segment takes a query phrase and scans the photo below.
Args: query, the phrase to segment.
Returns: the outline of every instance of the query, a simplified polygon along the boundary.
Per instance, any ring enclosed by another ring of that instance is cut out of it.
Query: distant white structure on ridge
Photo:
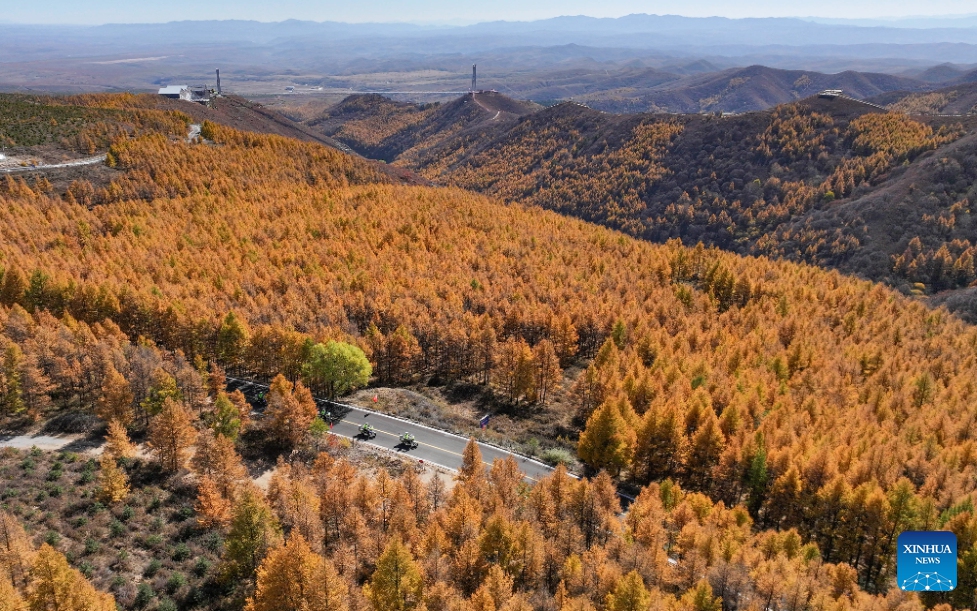
[[[205,86],[196,86],[192,87],[185,85],[173,85],[159,88],[158,95],[169,98],[204,103],[209,101],[213,92]]]
[[[172,85],[160,88],[158,93],[160,96],[175,99],[191,100],[190,88],[186,85]]]

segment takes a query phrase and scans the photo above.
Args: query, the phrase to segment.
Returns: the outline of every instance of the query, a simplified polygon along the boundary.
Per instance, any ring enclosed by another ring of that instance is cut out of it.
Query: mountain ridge
[[[842,89],[849,97],[866,98],[896,90],[923,90],[929,87],[915,80],[890,75],[846,71],[836,74],[828,74],[799,70],[782,70],[757,64],[741,68],[732,68],[713,74],[694,75],[632,92],[603,91],[595,94],[580,96],[580,100],[598,109],[614,112],[646,112],[650,111],[687,113],[708,112],[743,112],[761,110],[807,97],[826,89]]]

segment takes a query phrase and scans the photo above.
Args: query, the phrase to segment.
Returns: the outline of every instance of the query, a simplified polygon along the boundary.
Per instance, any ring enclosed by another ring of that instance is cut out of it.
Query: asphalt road
[[[399,452],[408,457],[456,470],[461,466],[463,451],[469,439],[428,427],[424,425],[349,405],[316,399],[321,413],[329,415],[328,420],[333,423],[332,433],[366,443]],[[552,468],[542,463],[487,444],[479,443],[483,461],[489,466],[497,459],[514,458],[527,479],[534,482],[551,472]],[[263,411],[265,404],[262,396],[268,386],[241,379],[227,377],[229,391],[241,390],[258,412]],[[375,438],[368,440],[359,436],[360,425],[364,423],[372,424],[377,434]],[[417,447],[409,449],[400,443],[400,435],[406,432],[412,434],[417,442]]]

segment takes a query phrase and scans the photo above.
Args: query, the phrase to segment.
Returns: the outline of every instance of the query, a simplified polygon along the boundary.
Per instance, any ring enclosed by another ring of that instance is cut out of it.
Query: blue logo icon
[[[957,541],[954,533],[947,531],[908,531],[900,534],[897,543],[897,583],[903,591],[951,591],[957,586]]]

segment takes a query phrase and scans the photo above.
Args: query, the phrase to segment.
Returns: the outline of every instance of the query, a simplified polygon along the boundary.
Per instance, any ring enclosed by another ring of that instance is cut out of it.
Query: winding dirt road
[[[106,159],[105,154],[99,156],[55,164],[28,165],[26,166],[17,165],[4,168],[0,166],[0,173],[10,173],[26,171],[34,171],[52,169],[73,167],[91,165],[100,163],[104,163]]]

